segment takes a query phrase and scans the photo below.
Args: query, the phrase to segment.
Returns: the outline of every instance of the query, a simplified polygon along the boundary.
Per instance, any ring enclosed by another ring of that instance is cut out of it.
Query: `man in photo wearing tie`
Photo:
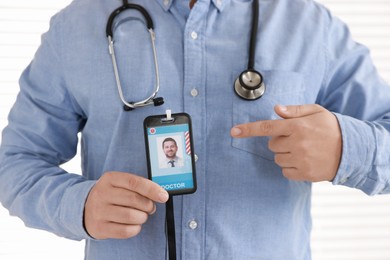
[[[165,156],[160,164],[160,168],[183,167],[183,159],[177,156],[178,147],[176,142],[174,138],[168,137],[167,139],[166,137],[162,143],[163,153],[164,151]]]

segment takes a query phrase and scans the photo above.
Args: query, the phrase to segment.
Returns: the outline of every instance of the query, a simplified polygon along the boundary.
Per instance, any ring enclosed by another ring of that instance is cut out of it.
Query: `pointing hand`
[[[336,116],[324,108],[318,105],[311,104],[309,105],[285,106],[275,106],[275,112],[283,119],[277,120],[269,120],[252,122],[235,126],[231,129],[231,135],[236,138],[243,138],[265,136],[270,136],[269,149],[275,153],[275,163],[280,166],[285,177],[292,180],[309,181],[315,182],[322,181],[331,181],[336,175],[341,158],[342,150],[342,140],[341,131]]]

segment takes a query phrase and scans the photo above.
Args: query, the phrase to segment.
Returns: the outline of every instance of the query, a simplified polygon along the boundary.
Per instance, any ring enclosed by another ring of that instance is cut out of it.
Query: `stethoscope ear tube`
[[[164,103],[163,97],[156,97],[160,87],[159,73],[157,57],[156,49],[155,44],[155,34],[153,28],[153,22],[150,16],[146,10],[141,6],[134,4],[130,4],[125,0],[124,0],[122,6],[113,11],[108,20],[106,30],[109,47],[109,52],[111,56],[114,72],[116,82],[120,98],[124,106],[124,111],[130,111],[138,107],[141,107],[149,105],[159,106]],[[154,60],[154,64],[156,83],[153,93],[147,98],[143,100],[135,102],[130,102],[126,101],[123,94],[121,82],[115,53],[114,42],[113,30],[112,29],[115,18],[123,11],[129,9],[134,9],[139,11],[144,17],[151,38],[152,48]]]

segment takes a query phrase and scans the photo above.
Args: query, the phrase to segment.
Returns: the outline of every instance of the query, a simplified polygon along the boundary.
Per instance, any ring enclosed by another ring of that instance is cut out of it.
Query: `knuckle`
[[[140,221],[139,220],[140,224],[145,224],[147,222],[148,218],[148,214],[147,213],[143,213],[141,216]]]
[[[125,219],[126,217],[126,222],[130,224],[143,224],[147,221],[148,217],[147,213],[141,211],[135,210],[129,210],[126,214]]]
[[[131,226],[127,226],[122,229],[121,234],[120,233],[121,238],[129,238],[133,237],[137,235],[141,232],[141,225],[129,225]]]
[[[302,134],[305,132],[308,127],[305,121],[303,120],[295,120],[291,123],[291,127],[293,127],[295,131],[295,133]]]
[[[297,115],[301,115],[304,111],[303,110],[303,106],[301,105],[297,105],[296,107],[295,105],[295,109],[294,113]]]
[[[123,219],[125,223],[131,224],[135,224],[136,220],[135,222],[134,217],[135,219],[134,215],[135,215],[132,209],[130,209],[123,213]]]
[[[271,123],[267,121],[263,121],[260,125],[259,127],[260,127],[261,132],[265,134],[266,135],[268,135],[272,133],[273,131],[273,127],[272,123]]]
[[[130,178],[128,180],[129,189],[132,190],[137,190],[138,186],[139,188],[140,183],[140,179],[138,177],[134,176],[130,176]]]
[[[284,176],[285,177],[290,180],[296,181],[300,181],[304,180],[303,175],[301,170],[296,168],[284,168],[283,167],[282,172]]]
[[[300,155],[300,159],[302,162],[306,162],[307,161],[310,154],[310,144],[307,142],[303,140],[299,141],[297,141],[295,145],[295,149],[294,149],[296,153]]]
[[[292,173],[291,169],[287,168],[283,168],[282,171],[283,176],[290,180],[294,180],[294,175]]]
[[[306,171],[311,168],[312,159],[308,154],[307,149],[303,148],[300,154],[300,163],[299,161],[300,168],[304,169]]]
[[[147,213],[149,213],[153,212],[155,206],[152,200],[146,198],[134,192],[132,192],[132,193],[128,195],[128,201],[130,201],[134,208],[136,208],[143,211]]]
[[[132,202],[130,203],[135,203],[140,199],[138,194],[134,192],[128,192],[127,197],[127,201]]]
[[[274,153],[275,149],[275,145],[273,140],[275,139],[271,138],[268,142],[268,146],[269,150],[273,151]]]
[[[102,177],[102,179],[110,179],[114,178],[114,174],[115,176],[114,172],[106,172]]]
[[[275,163],[279,165],[280,163],[280,159],[281,161],[280,156],[279,154],[275,154],[274,157],[274,159]]]
[[[323,107],[318,104],[313,104],[313,106],[314,110],[319,111],[323,110]]]
[[[143,212],[137,212],[137,216],[133,216],[133,222],[135,222],[135,224],[142,224],[146,223],[146,222],[148,218],[148,217],[147,213]]]

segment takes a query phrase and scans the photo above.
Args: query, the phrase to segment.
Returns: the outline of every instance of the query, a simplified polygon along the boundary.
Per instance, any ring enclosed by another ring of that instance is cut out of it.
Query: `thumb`
[[[285,119],[303,117],[321,112],[325,110],[322,106],[315,104],[307,104],[305,105],[293,105],[289,106],[277,105],[274,108],[275,112],[281,117]]]

